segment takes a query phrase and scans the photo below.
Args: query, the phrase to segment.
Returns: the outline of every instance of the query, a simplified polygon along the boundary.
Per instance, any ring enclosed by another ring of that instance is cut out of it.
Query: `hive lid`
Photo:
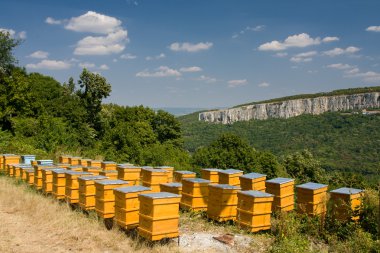
[[[330,191],[330,193],[346,194],[348,195],[357,194],[361,192],[363,192],[363,190],[354,188],[348,188],[345,187],[341,188]]]
[[[53,160],[37,160],[37,163],[51,163],[49,162],[53,163]]]
[[[14,165],[20,168],[34,168],[29,164],[17,164],[19,165]]]
[[[68,158],[75,159],[82,159],[82,157],[74,156],[68,156]]]
[[[201,178],[185,178],[187,179],[183,179],[183,180],[195,183],[210,183],[210,180],[203,179]]]
[[[91,160],[91,162],[100,163],[103,161],[101,160]]]
[[[65,172],[66,174],[75,175],[91,175],[93,174],[89,172],[75,171],[70,170],[66,170]]]
[[[69,167],[72,166],[68,163],[58,163],[54,165],[59,166],[65,166]]]
[[[200,170],[209,171],[217,172],[221,171],[221,169],[215,168],[204,168]]]
[[[225,174],[232,174],[241,173],[244,171],[233,169],[228,169],[224,170],[220,170],[219,172]]]
[[[253,172],[251,173],[245,174],[239,177],[250,179],[254,179],[263,177],[267,177],[265,176],[267,175],[263,174]]]
[[[100,163],[104,164],[116,164],[116,162],[110,161],[104,161]]]
[[[75,165],[74,166],[70,166],[67,168],[71,169],[82,168],[84,167],[80,165]]]
[[[28,169],[30,168],[26,169],[25,170],[25,171],[30,172],[34,172],[34,169]]]
[[[177,172],[175,173],[182,174],[197,174],[195,172],[183,170],[179,170],[174,172]]]
[[[150,193],[140,194],[140,196],[142,196],[153,199],[170,198],[178,198],[182,197],[180,195],[166,192],[159,192],[157,193]]]
[[[108,179],[108,177],[100,175],[84,175],[86,176],[82,176],[77,179],[79,179],[87,181],[90,180],[97,180]]]
[[[117,164],[117,166],[132,166],[135,164],[127,163],[120,163],[122,164]]]
[[[140,168],[145,169],[155,169],[151,166],[143,166]]]
[[[293,182],[294,180],[295,179],[288,178],[284,178],[278,177],[280,178],[276,178],[269,180],[265,181],[269,183],[282,184],[290,182]]]
[[[173,182],[171,183],[164,183],[160,184],[168,187],[182,187],[182,183]]]
[[[65,173],[67,170],[63,168],[55,168],[51,170],[53,171],[51,172],[56,173]]]
[[[150,191],[151,189],[147,187],[141,186],[127,186],[129,187],[125,187],[115,188],[114,191],[116,191],[124,193],[140,192],[143,191]]]
[[[213,187],[225,189],[234,189],[239,190],[242,188],[238,186],[234,186],[227,184],[210,184],[209,187]]]
[[[87,167],[83,167],[85,168],[93,170],[102,170],[101,167],[91,166]]]
[[[127,181],[115,179],[116,180],[109,179],[111,180],[104,180],[96,181],[96,183],[104,185],[109,185],[124,184],[128,183]]]
[[[167,173],[168,171],[161,169],[147,168],[142,168],[143,170],[153,172],[158,172]]]
[[[21,155],[21,157],[31,158],[35,158],[37,156],[33,155]]]
[[[127,169],[141,169],[141,167],[139,167],[132,165],[121,164],[117,165],[118,168]]]
[[[310,182],[304,184],[298,185],[295,187],[301,188],[314,190],[322,188],[329,186],[328,185],[316,183]]]
[[[246,191],[241,191],[238,193],[250,196],[257,198],[262,198],[273,197],[274,195],[260,191],[253,190],[250,190]]]
[[[18,156],[14,154],[1,154],[1,156],[6,156],[4,157],[9,156]]]
[[[116,173],[117,175],[118,171],[116,170],[108,170],[106,171],[102,171],[106,174],[109,173],[113,174],[111,173],[115,174]]]
[[[157,169],[174,169],[174,167],[170,166],[158,166],[153,168]]]

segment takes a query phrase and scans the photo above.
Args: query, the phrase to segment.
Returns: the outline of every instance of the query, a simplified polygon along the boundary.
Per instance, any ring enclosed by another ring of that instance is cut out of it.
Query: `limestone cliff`
[[[199,114],[199,120],[202,121],[226,124],[230,124],[239,121],[247,121],[252,119],[261,120],[272,118],[288,118],[298,116],[304,114],[310,114],[317,115],[326,112],[331,112],[352,110],[372,108],[380,108],[380,92],[369,92],[359,94],[332,96],[324,96],[313,98],[297,99],[271,103],[254,104],[233,108],[203,112]]]

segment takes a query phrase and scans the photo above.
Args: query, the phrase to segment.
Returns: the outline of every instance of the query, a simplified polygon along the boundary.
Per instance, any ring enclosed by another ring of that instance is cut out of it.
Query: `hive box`
[[[171,183],[164,183],[160,184],[160,192],[167,192],[179,195],[183,194],[182,193],[182,185],[181,183],[177,183],[173,182]]]
[[[297,211],[300,213],[304,213],[310,216],[315,216],[323,214],[326,212],[327,190],[328,186],[323,184],[310,182],[296,186],[297,192]]]
[[[21,162],[24,164],[31,165],[31,162],[35,160],[36,156],[34,155],[22,155],[21,158]]]
[[[100,175],[108,177],[110,179],[117,179],[118,175],[118,171],[114,170],[102,170],[104,171],[100,171],[99,174]]]
[[[267,193],[260,191],[250,190],[248,191],[239,191],[237,194],[238,200],[237,213],[237,217],[236,221],[239,226],[244,228],[251,232],[256,232],[262,230],[266,230],[270,229],[271,225],[271,220],[272,204],[274,197],[272,194]]]
[[[355,221],[359,219],[359,212],[361,208],[361,200],[363,196],[363,190],[359,189],[352,188],[348,188],[344,187],[330,191],[330,200],[332,203],[332,209],[333,217],[340,220],[345,221],[353,220]]]
[[[181,183],[183,179],[188,178],[194,178],[196,177],[196,173],[191,171],[180,170],[174,171],[174,180],[172,181]]]
[[[98,175],[93,175],[89,176],[84,176],[78,177],[79,189],[79,205],[81,209],[86,211],[95,209],[95,197],[96,193],[95,182],[97,180],[104,180],[108,179],[107,177]]]
[[[83,167],[83,171],[92,173],[94,175],[99,175],[99,173],[103,170],[99,167]]]
[[[21,175],[23,167],[24,168],[32,168],[31,165],[21,164],[17,164],[19,165],[14,165],[12,166],[13,172],[13,177],[15,177],[17,179],[22,179],[22,175]]]
[[[54,165],[59,168],[68,169],[71,165],[68,163],[58,163]]]
[[[6,165],[5,167],[4,161],[6,156],[16,156],[13,154],[0,154],[0,171],[5,171],[6,169]]]
[[[179,207],[180,197],[179,195],[165,192],[161,192],[157,193],[153,193],[141,194],[138,197],[140,204],[139,221],[138,234],[143,237],[151,241],[155,241],[160,240],[166,238],[174,238],[179,236]]]
[[[4,172],[7,168],[6,166],[9,164],[19,164],[20,162],[20,156],[12,154],[5,154],[2,156],[3,160],[3,168]]]
[[[140,180],[141,168],[142,167],[139,167],[131,165],[118,165],[117,168],[117,179],[128,181],[133,185],[139,185]]]
[[[35,185],[34,184],[34,169],[25,169],[24,174],[25,172],[25,179],[26,177],[25,181],[31,186]]]
[[[159,167],[155,167],[155,169],[160,169],[164,170],[168,172],[168,181],[166,182],[170,183],[174,181],[173,180],[174,167],[166,166],[157,166]]]
[[[37,190],[42,190],[43,185],[42,176],[42,169],[52,168],[56,168],[53,164],[49,165],[42,165],[38,164],[33,166],[34,168],[34,185]]]
[[[53,172],[54,168],[43,168],[41,169],[42,177],[42,190],[45,194],[49,194],[52,193],[53,189],[53,175],[52,170]],[[56,168],[58,169],[65,170],[62,168]]]
[[[54,161],[53,163],[53,160],[36,160],[37,164],[40,165],[53,165]]]
[[[72,156],[66,155],[61,155],[59,158],[59,163],[63,163],[66,164],[70,163],[69,158]]]
[[[228,184],[234,186],[240,186],[240,176],[243,175],[243,171],[239,170],[232,169],[229,169],[225,170],[220,170],[219,173],[219,184]]]
[[[83,158],[79,159],[79,166],[80,164],[83,168],[84,167],[88,166],[88,162],[92,160],[90,159],[81,159]]]
[[[246,174],[240,176],[240,185],[243,191],[253,190],[260,191],[265,191],[265,185],[266,175],[258,173],[253,173],[255,172]]]
[[[211,184],[208,186],[209,192],[208,205],[207,210],[207,214],[208,218],[218,221],[236,220],[237,210],[237,202],[238,204],[237,192],[242,189],[238,186],[234,186],[226,184]]]
[[[53,169],[52,172],[53,183],[52,194],[53,195],[55,199],[65,199],[66,178],[65,175],[65,174],[67,170],[65,169]]]
[[[114,188],[125,187],[129,186],[129,183],[127,181],[119,180],[101,180],[99,181],[95,181],[96,194],[95,207],[98,216],[104,219],[111,218],[113,218],[115,214],[115,196],[113,190]]]
[[[69,159],[69,163],[73,166],[78,165],[80,165],[79,160],[82,158],[80,157],[72,157],[72,156],[67,159]]]
[[[211,184],[209,180],[198,178],[188,178],[182,180],[182,194],[180,203],[180,207],[185,210],[200,211],[207,210],[208,196],[209,195],[208,190],[208,185]]]
[[[105,161],[101,162],[101,167],[103,171],[111,170],[115,171],[117,167],[117,164],[115,162],[111,161]]]
[[[126,187],[117,188],[113,189],[115,197],[115,215],[114,219],[119,226],[126,229],[132,229],[137,227],[139,223],[139,216],[140,202],[137,195],[144,193],[149,193],[151,189],[146,187],[140,186],[130,186]]]
[[[99,160],[91,160],[87,161],[87,167],[97,167],[101,168],[101,162],[103,161]]]
[[[154,192],[159,192],[160,190],[160,185],[161,183],[165,183],[167,182],[168,172],[165,170],[149,168],[144,168],[141,170],[142,178],[142,185],[149,188]]]
[[[73,171],[67,170],[65,174],[65,180],[66,178],[65,187],[65,200],[70,204],[75,204],[79,203],[79,185],[78,178],[82,176],[88,176],[92,175],[91,173],[87,172],[77,171]]]
[[[294,210],[294,179],[288,178],[274,178],[276,179],[267,180],[266,183],[266,192],[274,195],[274,199],[272,207],[272,211],[289,211]]]
[[[218,184],[219,182],[219,171],[221,171],[220,169],[212,168],[203,168],[205,169],[201,169],[201,178],[205,179],[210,181],[211,184]]]
[[[30,165],[31,166],[24,166],[20,168],[20,179],[21,179],[26,182],[27,182],[26,178],[27,179],[26,171],[25,170],[29,169],[29,170],[34,168]]]

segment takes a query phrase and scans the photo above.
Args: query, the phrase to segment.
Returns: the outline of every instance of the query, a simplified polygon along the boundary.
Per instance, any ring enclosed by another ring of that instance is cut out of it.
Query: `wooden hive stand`
[[[170,183],[164,183],[160,184],[160,192],[167,192],[179,195],[183,194],[182,193],[182,183],[179,183],[174,182]]]
[[[205,179],[210,181],[210,184],[218,184],[219,182],[219,172],[222,170],[215,168],[203,168],[205,169],[201,169],[201,178]]]
[[[142,185],[149,188],[154,192],[159,192],[160,190],[160,184],[163,183],[167,183],[168,172],[165,170],[149,168],[142,168],[141,172],[142,176]]]
[[[330,191],[330,200],[332,203],[332,213],[334,218],[344,221],[351,221],[349,220],[357,221],[359,218],[359,213],[361,208],[363,193],[364,191],[360,189],[348,188],[344,187]]]
[[[53,182],[52,195],[53,195],[55,199],[59,200],[61,199],[65,199],[66,183],[66,179],[65,174],[67,170],[65,169],[53,169],[52,172]]]
[[[109,178],[104,176],[98,175],[91,175],[89,176],[82,176],[78,177],[79,189],[79,207],[83,210],[87,211],[96,209],[95,208],[95,194],[96,196],[95,180],[105,180]]]
[[[303,184],[296,186],[297,192],[297,212],[302,213],[312,216],[316,216],[325,214],[326,210],[327,195],[327,191],[328,185],[321,184],[311,182]]]
[[[243,191],[253,190],[266,192],[265,191],[266,185],[265,186],[266,175],[252,172],[252,173],[245,174],[240,176],[239,178],[240,180],[240,185]]]
[[[92,175],[91,173],[80,171],[75,171],[67,170],[65,174],[66,181],[65,184],[65,200],[70,204],[78,204],[79,202],[79,185],[78,178],[82,176]]]
[[[166,166],[157,166],[159,167],[154,167],[154,169],[160,169],[164,170],[168,172],[168,178],[167,182],[169,183],[173,182],[174,172],[174,167]]]
[[[183,184],[182,193],[180,204],[180,207],[185,210],[198,211],[207,211],[209,193],[208,188],[210,181],[205,179],[199,178],[187,178],[182,180],[182,186]]]
[[[250,190],[248,191],[239,191],[237,194],[238,199],[237,214],[237,219],[236,219],[238,226],[242,227],[246,229],[251,232],[255,232],[263,230],[269,230],[271,227],[271,220],[272,204],[274,197],[272,194],[267,193],[260,191]]]
[[[294,210],[294,179],[288,178],[274,178],[276,179],[267,180],[266,183],[266,192],[274,195],[274,199],[272,207],[273,212],[277,211],[281,212],[282,211],[290,211]]]
[[[174,171],[173,178],[173,182],[176,182],[181,183],[183,179],[188,178],[194,178],[196,177],[196,173],[191,171],[181,170],[176,170],[178,171]]]
[[[234,186],[226,184],[209,184],[209,196],[208,201],[207,214],[208,218],[221,222],[221,221],[236,220],[237,210],[237,202],[238,204],[237,192],[242,189],[238,186]]]
[[[243,171],[239,170],[231,169],[228,169],[224,170],[220,170],[219,173],[219,184],[228,184],[234,186],[240,186],[240,176],[243,175]]]

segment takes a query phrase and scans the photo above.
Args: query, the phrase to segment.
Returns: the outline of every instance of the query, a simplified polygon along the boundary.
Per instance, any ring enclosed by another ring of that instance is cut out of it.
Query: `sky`
[[[37,72],[53,77],[62,83],[73,77],[76,81],[84,67],[105,77],[112,86],[112,93],[105,101],[125,105],[141,105],[153,107],[182,107],[217,108],[290,95],[328,91],[337,89],[380,85],[380,0],[291,0],[287,1],[279,0],[114,0],[0,0],[1,13],[0,20],[0,29],[10,32],[13,37],[23,39],[22,44],[14,51],[20,66],[24,66],[28,72]]]

